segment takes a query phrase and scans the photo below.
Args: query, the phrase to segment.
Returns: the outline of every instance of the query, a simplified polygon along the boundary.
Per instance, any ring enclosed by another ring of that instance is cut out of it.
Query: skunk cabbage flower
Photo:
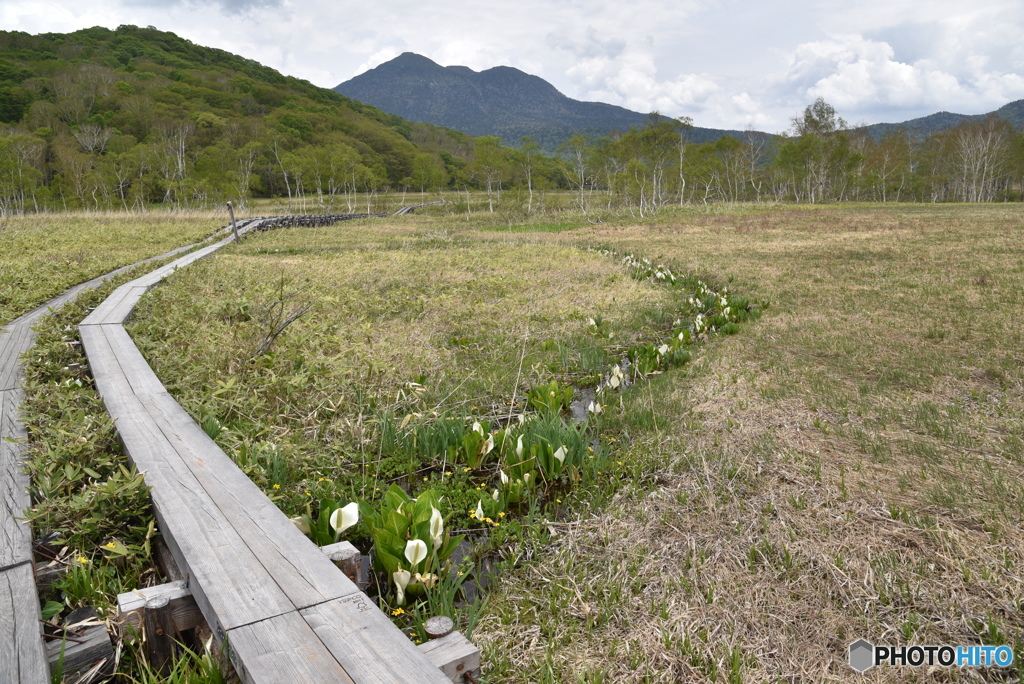
[[[482,427],[480,423],[478,422],[474,422],[472,426],[472,430],[483,436],[484,432]]]
[[[485,514],[482,508],[482,500],[480,500],[476,509],[475,513],[478,520],[483,521],[485,517]]]
[[[413,567],[417,565],[425,559],[428,552],[426,544],[422,540],[416,539],[412,539],[407,542],[404,555]]]
[[[443,518],[441,514],[436,508],[432,507],[432,514],[430,520],[430,532],[431,540],[436,551],[441,546],[443,534]]]
[[[405,591],[412,577],[410,572],[404,569],[400,569],[393,573],[393,577],[397,590],[397,603],[400,606],[405,604]]]
[[[494,448],[494,444],[493,435],[488,435],[487,439],[483,442],[481,447],[482,453],[481,455],[486,455],[490,453]]]
[[[359,519],[358,505],[355,501],[341,508],[336,509],[331,515],[329,522],[335,532],[339,534],[357,523]]]
[[[292,523],[296,526],[298,530],[304,534],[309,535],[311,531],[308,519],[304,516],[299,516],[290,519]]]
[[[662,344],[657,350],[659,355],[665,355],[669,350],[669,346],[666,344]]]
[[[516,453],[517,457],[522,458],[523,454],[523,439],[522,435],[520,435],[517,442]]]
[[[587,407],[588,412],[596,415],[602,413],[602,406],[598,402],[591,401]]]
[[[500,480],[503,486],[508,484],[509,482],[509,476],[503,471],[499,471],[499,474]]]
[[[554,453],[554,457],[558,460],[560,464],[564,465],[566,454],[566,450],[564,445],[558,448]]]
[[[492,499],[497,502],[499,499],[499,490],[495,488],[492,495]]]

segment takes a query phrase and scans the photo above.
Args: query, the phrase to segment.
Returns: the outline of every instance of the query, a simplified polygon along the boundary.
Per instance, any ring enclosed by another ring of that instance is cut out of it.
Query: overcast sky
[[[1020,0],[814,0],[636,0],[615,2],[579,0],[448,0],[392,0],[383,4],[341,0],[0,0],[0,29],[33,32],[66,32],[91,26],[150,25],[176,33],[197,43],[237,53],[324,87],[332,87],[407,50],[422,54],[444,65],[460,64],[479,71],[497,65],[513,66],[546,79],[569,97],[613,103],[638,111],[691,117],[697,126],[778,131],[789,128],[789,119],[820,95],[851,123],[897,122],[943,110],[967,114],[983,113],[1024,97],[1024,2]]]

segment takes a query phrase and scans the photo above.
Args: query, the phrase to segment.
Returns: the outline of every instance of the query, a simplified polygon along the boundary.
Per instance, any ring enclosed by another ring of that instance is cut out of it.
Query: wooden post
[[[424,629],[427,635],[428,639],[432,640],[446,636],[452,632],[454,628],[454,624],[452,619],[446,616],[435,616],[427,620],[424,624]]]
[[[173,664],[174,642],[175,629],[169,600],[165,595],[147,601],[145,611],[146,643],[148,658],[153,669],[163,675],[168,674]]]
[[[230,215],[231,221],[235,242],[239,242],[239,236],[233,210],[232,204],[229,200],[226,204]]]

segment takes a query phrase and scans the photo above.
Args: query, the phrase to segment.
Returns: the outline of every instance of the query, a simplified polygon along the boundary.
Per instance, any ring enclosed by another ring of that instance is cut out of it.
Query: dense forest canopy
[[[651,115],[644,124],[597,139],[578,133],[561,146],[557,159],[542,155],[538,143],[526,137],[513,150],[494,137],[474,138],[446,128],[410,122],[225,51],[204,47],[151,27],[122,26],[117,29],[95,28],[64,34],[0,33],[0,215],[67,208],[142,210],[157,205],[173,208],[210,206],[230,199],[243,208],[253,197],[303,197],[306,209],[351,210],[371,197],[393,191],[486,190],[490,209],[515,201],[532,212],[535,192],[551,188],[572,189],[580,210],[606,209],[644,216],[672,204],[744,201],[810,202],[855,201],[1020,201],[1024,182],[1024,135],[1008,120],[997,117],[967,121],[924,138],[895,127],[879,138],[865,129],[850,129],[830,104],[819,99],[793,120],[792,135],[769,137],[759,133],[695,143],[690,122]]]
[[[445,182],[466,164],[473,140],[461,133],[423,124],[414,124],[225,51],[199,46],[175,35],[150,28],[122,26],[117,29],[93,28],[64,35],[0,32],[0,207],[5,213],[54,207],[141,208],[157,203],[191,207],[231,199],[243,204],[251,197],[288,196],[314,192],[328,203],[351,194],[410,184],[418,176]]]

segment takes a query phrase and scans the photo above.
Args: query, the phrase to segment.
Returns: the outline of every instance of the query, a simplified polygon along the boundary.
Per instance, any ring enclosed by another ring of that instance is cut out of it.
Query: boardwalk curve
[[[451,681],[389,621],[387,617],[268,499],[167,392],[122,326],[140,297],[166,275],[216,251],[229,242],[230,238],[185,256],[119,288],[80,323],[79,331],[97,387],[127,452],[149,484],[158,525],[200,609],[217,639],[225,641],[237,673],[245,683],[298,682],[414,682],[427,684]],[[244,231],[259,230],[289,222],[278,218],[252,221]]]
[[[188,245],[134,264],[123,267],[73,287],[0,328],[0,619],[0,683],[19,682],[26,684],[43,684],[51,681],[41,634],[39,600],[36,588],[31,545],[32,537],[29,525],[21,517],[30,504],[28,477],[23,468],[27,432],[19,414],[24,395],[20,385],[24,376],[21,356],[34,345],[36,335],[32,328],[46,315],[60,308],[83,292],[140,264],[173,256],[194,247]]]

